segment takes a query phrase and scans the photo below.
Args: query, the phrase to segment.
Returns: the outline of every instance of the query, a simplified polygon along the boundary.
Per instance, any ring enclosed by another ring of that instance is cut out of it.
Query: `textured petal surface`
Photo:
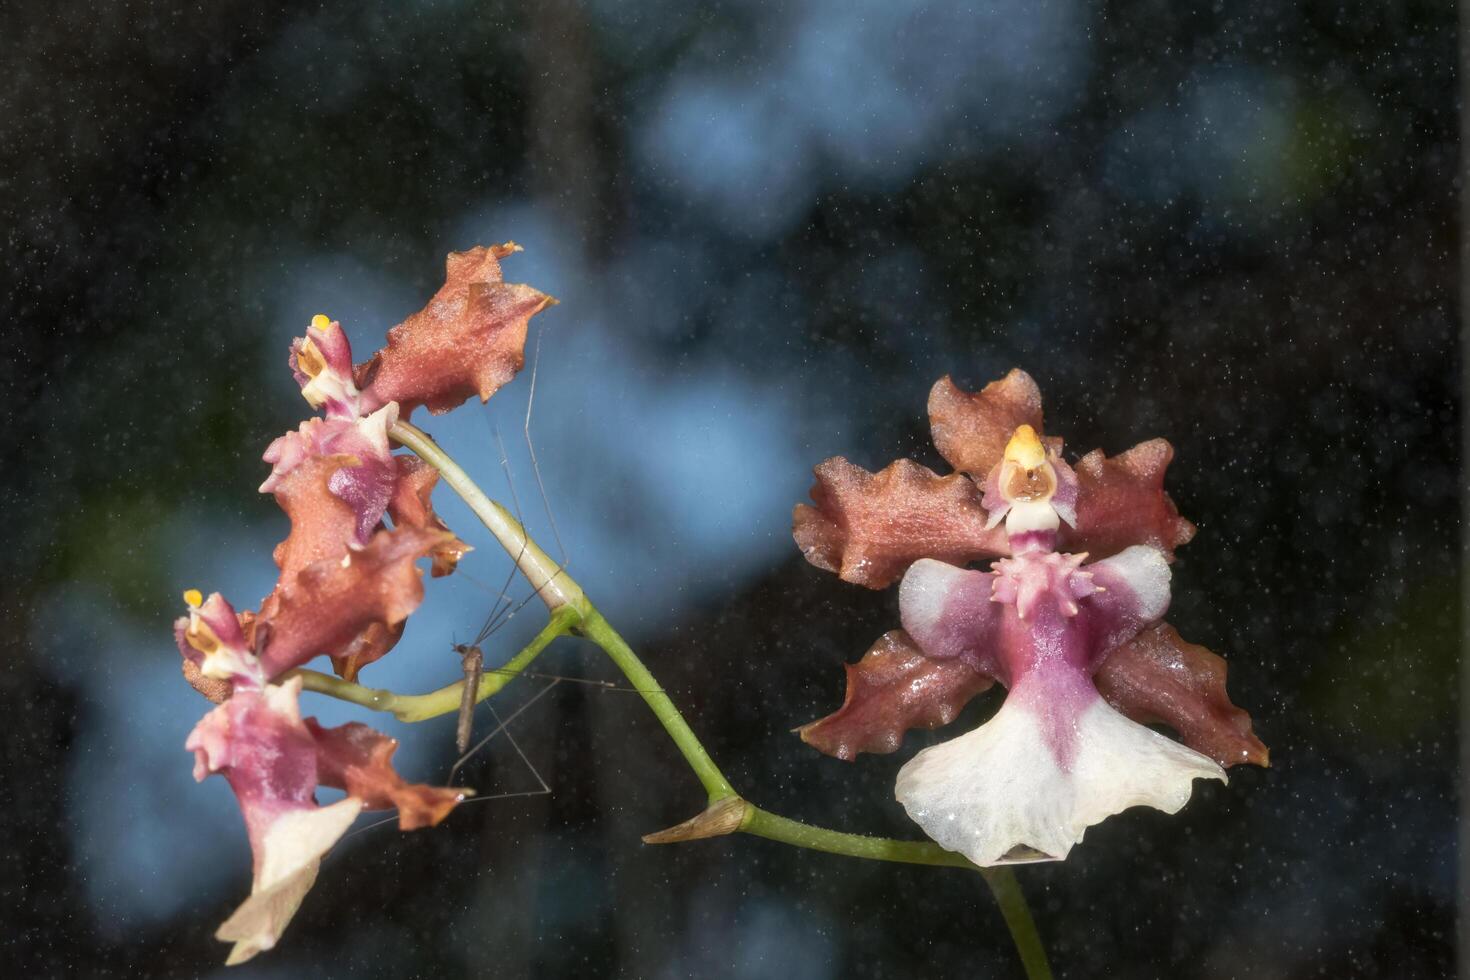
[[[1017,427],[1026,423],[1038,432],[1042,431],[1042,404],[1039,389],[1030,375],[1019,369],[1013,369],[1003,378],[989,384],[978,393],[968,393],[956,386],[948,375],[942,378],[931,389],[928,406],[933,441],[944,458],[956,469],[983,481],[1003,455],[1005,447]]]
[[[350,552],[339,560],[327,559],[311,564],[278,591],[267,616],[265,609],[256,623],[257,645],[262,647],[261,660],[271,678],[324,653],[334,657],[334,667],[350,680],[374,651],[350,653],[349,648],[368,627],[379,624],[390,634],[419,604],[423,596],[422,575],[414,563],[453,536],[446,532],[407,527],[378,533],[363,550]]]
[[[1066,767],[1057,762],[1043,727],[1030,703],[1009,698],[994,718],[977,730],[921,752],[900,770],[895,795],[910,815],[934,841],[982,866],[997,864],[1016,847],[1030,847],[1053,859],[1064,859],[1089,826],[1132,806],[1146,805],[1174,814],[1190,799],[1194,778],[1225,779],[1223,770],[1210,759],[1123,717],[1098,698],[1075,718],[1078,752]]]
[[[431,494],[439,478],[438,470],[416,457],[400,455],[395,458],[398,476],[392,499],[388,502],[388,512],[396,526],[406,526],[439,531],[449,530],[432,508]],[[471,550],[470,546],[458,538],[452,536],[432,552],[432,576],[439,577],[452,573],[463,556]]]
[[[1004,528],[986,528],[987,516],[980,506],[978,490],[970,480],[956,473],[944,478],[909,460],[899,460],[874,475],[837,456],[815,467],[816,483],[810,492],[816,506],[796,505],[793,535],[808,561],[823,569],[837,572],[844,580],[876,589],[888,586],[915,561],[926,556],[955,564],[1008,553]]]
[[[498,388],[509,382],[524,363],[523,350],[530,318],[555,301],[531,286],[503,283],[499,260],[519,249],[511,244],[450,254],[446,263],[446,282],[425,308],[389,331],[387,345],[356,371],[365,409],[397,401],[405,417],[421,404],[436,414],[452,410],[473,395],[487,400]]]
[[[1063,526],[1059,531],[1058,551],[1087,552],[1095,559],[1106,557],[1133,545],[1145,545],[1162,550],[1170,561],[1176,548],[1192,539],[1196,527],[1180,516],[1173,502],[1163,488],[1164,475],[1174,453],[1167,440],[1154,439],[1139,444],[1118,457],[1108,458],[1098,449],[1083,457],[1074,468],[1079,482],[1075,527]]]
[[[280,582],[289,583],[307,566],[324,559],[339,559],[347,553],[350,542],[355,542],[358,517],[350,505],[330,489],[330,482],[336,471],[351,458],[342,456],[311,456],[301,461],[275,483],[272,491],[278,504],[290,520],[290,531],[274,550],[273,557],[280,571]]]
[[[1094,678],[1101,693],[1114,707],[1138,723],[1162,723],[1177,731],[1185,744],[1227,767],[1238,764],[1269,765],[1269,751],[1253,733],[1250,715],[1232,703],[1226,689],[1227,666],[1223,659],[1203,647],[1183,640],[1172,626],[1160,622],[1108,656]]]
[[[352,797],[360,799],[365,810],[398,808],[400,829],[407,831],[437,824],[468,794],[464,788],[433,787],[405,782],[391,765],[398,742],[363,724],[355,722],[332,728],[323,728],[313,719],[306,719],[305,725],[316,742],[318,777],[322,785],[343,789]]]
[[[989,688],[994,681],[962,659],[937,660],[926,656],[901,629],[883,635],[856,665],[846,665],[847,687],[844,702],[839,711],[799,729],[802,740],[828,755],[850,761],[862,752],[889,753],[898,749],[904,732],[916,728],[932,729],[951,722],[971,699]]]

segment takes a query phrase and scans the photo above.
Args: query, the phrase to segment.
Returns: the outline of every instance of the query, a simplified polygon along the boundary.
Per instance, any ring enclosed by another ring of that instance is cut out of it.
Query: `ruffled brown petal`
[[[270,678],[324,653],[340,659],[364,631],[376,624],[391,632],[419,605],[423,594],[422,576],[414,562],[444,544],[449,532],[406,527],[377,533],[363,549],[347,553],[340,560],[326,559],[311,564],[275,592],[255,623],[255,643],[263,649],[260,658]],[[344,667],[353,677],[363,664],[371,661],[358,652],[358,658]]]
[[[313,718],[307,718],[304,723],[317,744],[317,779],[323,785],[345,790],[349,797],[360,799],[367,810],[397,808],[400,828],[405,831],[436,825],[470,793],[464,789],[407,783],[394,769],[391,761],[398,745],[397,741],[363,724],[355,722],[332,728],[324,728]]]
[[[956,470],[968,473],[981,482],[1002,458],[1006,444],[1018,427],[1024,423],[1041,433],[1043,417],[1041,395],[1035,382],[1024,370],[1012,369],[1004,378],[990,383],[978,393],[967,393],[955,385],[949,376],[942,377],[931,389],[928,405],[933,441],[942,455]],[[1047,440],[1059,449],[1060,440]]]
[[[362,393],[364,412],[396,400],[405,419],[420,404],[436,414],[450,411],[475,394],[485,401],[500,387],[509,382],[524,363],[523,349],[530,318],[555,301],[531,286],[503,283],[499,260],[520,248],[509,244],[449,254],[446,264],[446,282],[425,308],[389,331],[387,345],[356,370],[356,382]]]
[[[418,458],[410,456],[396,456],[398,477],[393,496],[388,505],[388,512],[396,526],[409,526],[432,530],[449,531],[448,527],[432,508],[431,494],[439,478],[438,471]],[[452,573],[463,556],[471,550],[471,546],[453,535],[451,540],[433,550],[431,574],[435,577],[441,577]]]
[[[352,506],[330,489],[330,481],[337,470],[351,461],[351,456],[309,456],[285,474],[272,488],[275,499],[290,521],[290,533],[275,548],[273,557],[281,572],[280,581],[289,584],[307,566],[324,559],[339,559],[347,553],[350,542],[355,541],[358,518]]]
[[[1075,528],[1064,525],[1059,529],[1058,551],[1086,552],[1096,561],[1137,543],[1160,549],[1172,561],[1175,549],[1191,540],[1197,528],[1182,517],[1163,487],[1164,474],[1173,456],[1172,446],[1164,439],[1150,439],[1111,459],[1097,449],[1086,455],[1074,467],[1079,483]]]
[[[939,727],[952,721],[970,700],[993,685],[993,679],[971,667],[965,658],[937,660],[925,656],[903,630],[894,630],[882,636],[857,664],[846,664],[847,688],[844,703],[837,712],[797,729],[803,740],[826,754],[851,762],[860,752],[891,753],[899,747],[903,734],[910,729]]]
[[[1185,744],[1226,767],[1242,763],[1269,766],[1269,751],[1252,732],[1251,715],[1231,703],[1226,688],[1226,661],[1203,647],[1184,641],[1170,624],[1158,623],[1109,655],[1094,678],[1099,690],[1116,709],[1138,723],[1161,723],[1176,730]]]
[[[943,477],[910,460],[898,460],[874,475],[840,457],[832,457],[814,468],[817,480],[810,493],[816,506],[800,504],[795,507],[793,534],[807,560],[818,567],[837,572],[844,580],[876,589],[885,588],[918,559],[928,557],[959,565],[980,558],[1009,554],[1004,527],[986,528],[987,516],[979,502],[979,492],[972,481],[958,473]]]

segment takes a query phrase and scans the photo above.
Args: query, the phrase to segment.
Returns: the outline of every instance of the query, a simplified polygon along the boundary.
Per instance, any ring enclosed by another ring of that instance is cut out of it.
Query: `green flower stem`
[[[931,842],[902,841],[846,833],[816,827],[773,814],[750,804],[739,828],[740,832],[805,848],[853,857],[903,863],[951,867],[976,868],[961,855],[943,849]]]
[[[712,808],[678,828],[650,836],[649,841],[668,842],[740,832],[804,848],[873,860],[977,869],[997,901],[1029,980],[1050,980],[1052,974],[1031,913],[1013,872],[1007,868],[978,869],[963,857],[930,843],[869,837],[815,827],[772,814],[741,799],[713,761],[680,712],[636,654],[586,597],[580,586],[531,539],[521,524],[502,506],[490,499],[428,435],[404,421],[394,425],[389,434],[439,471],[445,482],[461,496],[512,558],[553,614],[545,629],[499,671],[485,673],[477,695],[477,702],[500,690],[557,637],[575,631],[600,646],[647,703],[706,790]],[[417,721],[456,711],[459,705],[463,681],[423,695],[407,696],[367,688],[313,671],[299,670],[304,688],[380,711],[391,711],[403,721]]]
[[[776,815],[748,804],[744,818],[738,828],[741,832],[800,847],[860,858],[915,864],[973,869],[979,872],[999,906],[1028,978],[1032,980],[1050,980],[1052,975],[1045,951],[1027,902],[1015,874],[1007,867],[979,868],[959,854],[944,850],[934,843],[902,841],[851,834],[819,828]]]
[[[454,712],[459,709],[464,682],[458,682],[422,695],[402,695],[386,690],[369,688],[317,671],[301,668],[288,673],[285,677],[301,677],[304,689],[360,705],[376,711],[391,712],[402,722],[419,722]],[[531,664],[553,640],[572,631],[579,618],[575,608],[564,606],[554,610],[548,623],[530,643],[502,666],[484,671],[475,696],[477,703],[497,693]]]
[[[603,649],[643,698],[675,744],[707,792],[711,804],[738,795],[712,759],[675,705],[634,652],[599,612],[588,603],[590,613],[584,617],[579,632]]]
[[[294,678],[301,678],[303,691],[321,694],[381,712],[394,712],[395,708],[405,697],[388,690],[370,688],[321,672],[305,668],[297,668],[283,675],[276,683]]]
[[[405,421],[398,421],[389,430],[390,437],[408,448],[438,471],[448,485],[463,499],[511,557],[539,596],[553,612],[563,606],[570,606],[585,614],[590,608],[580,586],[529,537],[524,527],[508,510],[485,495],[458,464],[423,431]]]
[[[1026,976],[1032,980],[1051,980],[1052,974],[1044,947],[1028,904],[1015,875],[1010,868],[982,869],[985,881],[997,903],[1022,963]]]

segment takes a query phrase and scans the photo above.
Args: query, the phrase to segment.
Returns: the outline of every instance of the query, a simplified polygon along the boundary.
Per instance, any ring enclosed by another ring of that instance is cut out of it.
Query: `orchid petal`
[[[1191,540],[1197,528],[1180,516],[1171,498],[1163,489],[1164,474],[1173,456],[1173,447],[1164,439],[1149,439],[1116,457],[1108,458],[1098,449],[1081,458],[1074,468],[1079,481],[1075,522],[1059,531],[1058,550],[1090,553],[1095,558],[1107,557],[1135,544],[1160,549],[1171,562],[1175,549]]]
[[[1156,548],[1134,545],[1107,559],[1082,566],[1082,572],[1090,577],[1090,584],[1096,591],[1079,601],[1085,626],[1092,634],[1089,640],[1090,664],[1094,667],[1113,650],[1165,615],[1170,603],[1170,568],[1162,552]]]
[[[961,569],[932,559],[924,559],[915,563],[906,574],[900,587],[900,613],[905,630],[926,655],[937,660],[959,658],[984,675],[1005,680],[1006,674],[996,655],[1002,607],[991,599],[997,577],[992,573]]]
[[[1003,378],[987,385],[979,393],[968,393],[957,387],[949,376],[942,377],[931,389],[928,405],[933,442],[950,465],[982,482],[1001,459],[1006,445],[1016,429],[1025,423],[1040,433],[1043,419],[1041,395],[1035,381],[1024,371],[1014,368]],[[1056,452],[1060,450],[1060,440],[1049,440]]]
[[[856,665],[846,665],[847,689],[841,709],[797,730],[804,741],[826,754],[850,761],[862,752],[887,753],[897,750],[904,733],[913,728],[936,728],[952,721],[969,701],[993,685],[993,680],[960,658],[937,660],[925,655],[901,629],[883,635]]]
[[[943,478],[912,461],[900,460],[874,475],[837,456],[815,467],[816,483],[810,492],[816,506],[798,504],[794,511],[794,535],[808,561],[820,568],[837,572],[844,580],[876,589],[886,587],[917,559],[928,557],[959,564],[973,559],[1005,554],[1008,550],[1003,529],[988,527],[975,485],[957,473]]]
[[[391,632],[422,602],[422,575],[414,563],[453,537],[447,532],[407,527],[377,533],[363,549],[346,553],[341,560],[324,559],[307,566],[292,580],[281,585],[256,622],[257,645],[262,647],[261,662],[272,678],[323,653],[333,656],[339,673],[351,680],[362,666],[385,653],[391,642],[349,655],[348,650],[365,630],[379,623],[386,632],[385,639],[397,639]],[[265,630],[263,643],[258,635]]]
[[[431,530],[448,531],[447,526],[434,510],[430,498],[439,478],[438,470],[413,456],[397,456],[396,460],[398,476],[393,496],[388,505],[388,512],[396,526],[408,526]],[[457,537],[453,537],[433,550],[431,574],[436,578],[452,573],[464,555],[473,549]]]
[[[354,722],[331,728],[324,728],[313,719],[306,719],[305,725],[316,742],[319,779],[322,785],[343,789],[352,797],[361,800],[364,808],[369,810],[395,808],[399,811],[399,828],[405,831],[436,825],[472,791],[463,788],[433,787],[422,784],[409,784],[393,769],[391,761],[399,743],[364,724]]]
[[[1127,719],[1094,694],[1092,702],[1073,718],[1077,754],[1065,762],[1057,758],[1038,703],[1009,697],[993,719],[972,732],[918,753],[899,773],[895,797],[932,840],[982,866],[1000,864],[1014,849],[1030,847],[1055,860],[1064,859],[1089,826],[1132,806],[1147,805],[1174,814],[1190,799],[1194,778],[1227,779],[1222,769],[1207,757]]]
[[[317,783],[317,748],[299,713],[300,678],[293,678],[282,685],[239,692],[204,717],[189,736],[185,748],[196,753],[195,778],[201,780],[216,772],[224,774],[239,801],[251,842],[254,870],[251,894],[215,935],[234,944],[228,962],[235,965],[273,947],[314,881],[322,855],[341,837],[361,809],[361,801],[350,797],[323,809],[315,804],[314,793]]]
[[[1269,751],[1253,733],[1250,715],[1231,702],[1226,689],[1226,661],[1202,646],[1186,642],[1168,623],[1158,623],[1108,655],[1095,677],[1098,689],[1110,704],[1134,721],[1147,724],[1161,723],[1175,730],[1187,745],[1227,768],[1241,763],[1269,766]]]
[[[447,412],[477,394],[483,402],[513,377],[524,364],[523,349],[530,318],[556,301],[530,286],[503,283],[499,260],[520,249],[512,243],[489,248],[479,247],[447,257],[446,282],[423,309],[389,331],[387,345],[357,369],[356,376],[365,407],[371,408],[398,401],[405,417],[422,404],[435,414]]]

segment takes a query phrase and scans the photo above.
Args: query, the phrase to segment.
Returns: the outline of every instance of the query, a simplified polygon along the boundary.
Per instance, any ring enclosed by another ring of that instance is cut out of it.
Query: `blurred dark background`
[[[284,367],[285,344],[318,311],[341,317],[363,358],[439,284],[444,252],[511,238],[528,247],[505,268],[564,301],[535,321],[535,438],[552,526],[521,438],[531,372],[485,406],[424,423],[550,544],[559,536],[573,572],[641,651],[739,789],[771,810],[849,830],[914,836],[891,794],[898,765],[943,732],[910,737],[901,754],[845,764],[810,751],[789,731],[841,702],[842,665],[897,622],[895,595],[847,586],[802,562],[787,533],[813,464],[838,452],[874,469],[903,454],[937,466],[922,409],[929,384],[946,372],[972,388],[1021,365],[1042,383],[1051,428],[1077,453],[1165,435],[1178,449],[1168,488],[1201,532],[1176,563],[1173,624],[1230,660],[1233,699],[1252,711],[1275,765],[1204,786],[1178,817],[1134,810],[1096,827],[1066,863],[1020,871],[1058,974],[1076,977],[1441,977],[1453,972],[1456,881],[1459,458],[1456,21],[1450,3],[898,3],[464,2],[189,5],[16,0],[0,9],[0,189],[5,543],[0,703],[8,718],[0,796],[0,958],[28,976],[184,976],[223,971],[213,929],[249,888],[249,850],[224,781],[192,782],[182,740],[207,706],[179,681],[169,627],[182,588],[222,589],[244,608],[269,591],[282,520],[258,485],[266,442],[308,413]],[[863,863],[742,837],[657,849],[637,839],[698,810],[700,790],[635,695],[566,681],[528,708],[510,729],[552,794],[469,804],[436,831],[365,830],[336,850],[281,946],[231,976],[863,977],[1020,975],[1000,917],[978,880],[958,872]],[[397,650],[363,679],[410,692],[454,679],[453,641],[474,634],[507,574],[491,543],[442,489],[441,509],[480,549],[428,601]],[[363,718],[404,739],[399,764],[411,778],[439,779],[452,761],[452,721],[411,729],[325,703],[323,719]],[[512,745],[496,739],[466,772],[484,795],[537,787]],[[539,668],[572,678],[614,678],[594,652],[564,640]],[[486,648],[503,659],[540,624],[529,605]],[[493,702],[504,718],[551,681],[527,677]]]

